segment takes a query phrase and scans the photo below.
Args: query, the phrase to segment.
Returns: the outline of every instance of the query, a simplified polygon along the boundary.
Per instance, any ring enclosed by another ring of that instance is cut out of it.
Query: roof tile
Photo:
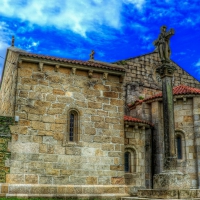
[[[149,122],[136,118],[130,116],[126,116],[125,114],[124,119],[124,121],[126,121],[138,123],[148,124],[148,125],[152,126],[154,125]]]
[[[74,60],[70,59],[62,58],[51,56],[42,55],[38,54],[29,53],[25,52],[21,52],[20,55],[27,57],[31,57],[44,59],[54,61],[64,62],[67,63],[83,65],[87,66],[91,66],[91,67],[107,69],[111,70],[124,72],[126,70],[122,67],[120,67],[113,64],[100,62],[96,61],[92,61],[88,60],[90,61]]]
[[[196,95],[200,95],[200,89],[187,86],[183,85],[180,85],[173,88],[173,95],[187,95],[191,94]],[[147,102],[145,101],[153,100],[158,98],[162,98],[162,92],[159,93],[155,95],[150,97],[143,100],[139,100],[135,101],[136,102],[132,105],[128,105],[130,109],[132,109],[137,105],[142,104],[142,102]]]

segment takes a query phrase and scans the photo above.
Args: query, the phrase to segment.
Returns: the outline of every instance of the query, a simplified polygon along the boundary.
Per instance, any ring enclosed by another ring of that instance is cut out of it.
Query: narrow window
[[[78,140],[78,131],[79,119],[78,121],[79,117],[77,111],[73,110],[72,109],[69,113],[68,128],[68,141],[73,142],[77,142]]]
[[[181,136],[177,136],[176,138],[177,150],[177,157],[178,159],[182,159],[182,143]]]
[[[125,172],[128,172],[126,173],[131,172],[131,156],[130,152],[125,152],[124,157],[125,155]]]
[[[70,113],[70,125],[69,129],[70,127],[69,134],[70,132],[69,137],[69,141],[74,141],[74,128],[75,122],[74,121],[75,117],[74,119],[74,114],[72,113]]]

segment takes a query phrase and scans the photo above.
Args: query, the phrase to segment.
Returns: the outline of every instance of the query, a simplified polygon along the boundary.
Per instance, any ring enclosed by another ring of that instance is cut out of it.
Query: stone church
[[[92,56],[88,61],[73,60],[29,53],[12,46],[7,50],[0,86],[0,186],[1,196],[44,197],[102,198],[109,199],[114,199],[136,195],[138,189],[153,189],[153,176],[160,173],[163,169],[163,122],[165,114],[163,110],[161,82],[160,76],[156,72],[156,68],[162,64],[157,51],[129,59],[109,63],[98,61]],[[186,72],[174,62],[171,63],[176,69],[173,78],[173,91],[175,127],[175,140],[178,168],[181,172],[189,174],[191,189],[200,189],[200,82]]]

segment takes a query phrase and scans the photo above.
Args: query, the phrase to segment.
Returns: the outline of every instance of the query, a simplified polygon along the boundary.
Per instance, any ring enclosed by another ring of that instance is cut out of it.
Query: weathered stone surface
[[[175,189],[189,189],[190,187],[190,180],[189,175],[184,174],[180,172],[167,171],[159,174],[154,175],[154,189],[164,189],[168,190]]]

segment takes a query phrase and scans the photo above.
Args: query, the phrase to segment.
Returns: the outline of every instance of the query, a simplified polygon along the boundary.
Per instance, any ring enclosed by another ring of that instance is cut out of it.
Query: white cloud
[[[195,65],[196,67],[200,67],[200,58],[197,63]]]
[[[96,25],[103,24],[117,29],[121,27],[121,18],[120,14],[123,3],[127,3],[130,4],[139,10],[141,9],[145,2],[145,0],[81,0],[62,0],[62,3],[56,0],[48,0],[48,4],[46,0],[31,0],[27,1],[21,0],[15,0],[14,2],[11,0],[2,0],[0,8],[0,13],[5,16],[18,18],[24,21],[27,21],[33,24],[36,24],[40,26],[47,26],[45,25],[54,26],[57,28],[62,29],[67,28],[85,37],[86,31],[91,31],[96,29]],[[23,31],[23,28],[20,29]]]
[[[11,41],[11,37],[13,33],[10,29],[8,24],[5,23],[0,21],[0,78],[1,76],[2,70],[3,68],[4,60],[6,52],[7,47],[10,46]]]
[[[146,2],[146,0],[123,0],[125,4],[126,3],[130,3],[134,5],[135,5],[136,8],[140,10],[141,10],[143,6]]]

